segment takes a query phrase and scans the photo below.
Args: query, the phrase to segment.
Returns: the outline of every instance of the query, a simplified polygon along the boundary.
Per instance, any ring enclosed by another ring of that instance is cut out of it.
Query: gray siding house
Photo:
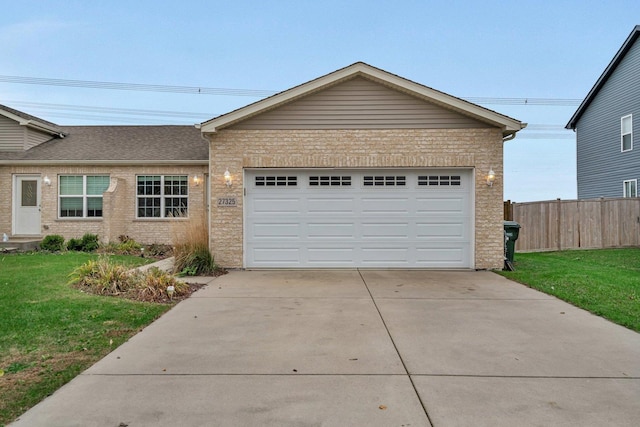
[[[633,30],[565,127],[577,133],[577,187],[579,199],[606,197],[638,197],[638,182],[640,178],[640,144],[637,140],[640,129],[640,29],[638,24]]]

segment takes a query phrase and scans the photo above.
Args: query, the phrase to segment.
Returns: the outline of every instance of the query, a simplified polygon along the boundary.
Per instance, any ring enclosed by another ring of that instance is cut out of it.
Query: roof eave
[[[41,131],[45,132],[53,136],[59,136],[63,137],[64,135],[60,129],[32,119],[26,119],[4,109],[0,109],[0,114],[18,123],[19,125],[24,126]]]
[[[640,25],[636,25],[611,61],[610,62],[582,102],[565,127],[567,129],[575,130],[578,122],[599,91],[614,71],[640,35]]]
[[[39,131],[43,131],[50,134],[50,135],[59,137],[64,139],[65,134],[59,129],[55,129],[42,123],[37,122],[32,120],[22,120],[19,124]]]

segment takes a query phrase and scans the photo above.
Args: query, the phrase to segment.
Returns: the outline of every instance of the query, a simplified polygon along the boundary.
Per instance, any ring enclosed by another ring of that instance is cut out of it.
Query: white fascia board
[[[29,120],[19,116],[13,114],[5,110],[0,110],[0,114],[18,123],[19,125],[29,127],[37,130],[46,132],[52,135],[60,135],[61,131],[53,128],[42,123],[33,120]]]
[[[39,131],[43,131],[52,135],[64,136],[63,132],[54,129],[41,123],[33,121],[34,120],[29,120],[27,121],[23,121],[19,123],[20,125],[28,127]]]

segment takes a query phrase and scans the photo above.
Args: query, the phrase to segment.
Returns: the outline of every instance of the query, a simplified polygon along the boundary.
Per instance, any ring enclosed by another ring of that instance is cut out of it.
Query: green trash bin
[[[504,221],[505,248],[505,259],[513,264],[514,259],[515,249],[515,242],[517,241],[519,234],[519,230],[521,227],[521,225],[515,221]]]

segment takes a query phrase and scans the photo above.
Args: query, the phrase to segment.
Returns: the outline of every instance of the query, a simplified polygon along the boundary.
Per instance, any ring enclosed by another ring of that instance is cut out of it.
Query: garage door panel
[[[341,240],[349,240],[355,238],[355,223],[317,222],[319,223],[308,223],[307,229],[309,240],[330,240],[334,239]]]
[[[298,240],[300,237],[300,223],[255,223],[252,228],[252,235],[256,240],[267,239],[271,240],[274,239],[294,239]]]
[[[371,239],[409,239],[409,224],[405,222],[401,223],[373,222],[362,223],[362,230],[361,235],[364,240]]]
[[[301,214],[301,200],[297,197],[295,198],[273,195],[270,197],[257,197],[253,199],[250,207],[252,212],[263,215],[268,214],[273,214],[277,215],[284,214]]]
[[[250,259],[255,266],[277,267],[294,266],[301,266],[300,251],[298,247],[271,247],[267,246],[265,247],[251,249]]]
[[[372,214],[376,215],[387,214],[409,214],[410,204],[410,200],[406,197],[363,197],[361,200],[361,212],[363,215]]]
[[[307,199],[307,210],[310,214],[319,213],[325,213],[346,214],[354,212],[356,208],[355,198],[339,198],[326,196],[328,197],[315,197]]]
[[[307,252],[307,263],[317,266],[351,266],[355,265],[355,248],[334,248],[310,247]]]
[[[424,240],[441,240],[446,238],[458,241],[461,239],[466,239],[469,231],[467,223],[462,221],[448,220],[450,221],[436,220],[432,222],[417,222],[415,229],[416,230],[415,235],[417,239]]]
[[[396,267],[409,265],[409,249],[404,247],[370,247],[364,246],[362,249],[362,262],[363,266],[377,266],[381,265],[394,266]]]
[[[278,186],[253,186],[255,176],[269,176],[264,170],[246,170],[245,181],[249,186],[245,201],[245,267],[297,268],[315,267],[469,268],[473,266],[472,237],[473,230],[472,185],[472,174],[470,170],[403,170],[397,171],[345,170],[322,174],[316,170],[268,170],[272,174],[285,176],[296,185]],[[453,175],[459,185],[442,185],[452,182]]]
[[[416,212],[421,214],[436,213],[456,213],[463,214],[467,209],[466,199],[461,196],[452,196],[448,197],[428,197],[423,197],[416,199]]]

